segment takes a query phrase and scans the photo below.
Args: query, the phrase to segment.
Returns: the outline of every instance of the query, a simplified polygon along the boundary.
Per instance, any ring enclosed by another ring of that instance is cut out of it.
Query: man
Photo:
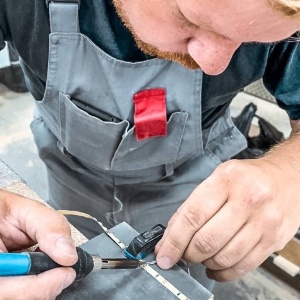
[[[86,211],[110,226],[125,220],[140,232],[158,223],[166,223],[172,215],[163,239],[156,248],[158,266],[168,269],[182,257],[191,263],[201,263],[207,267],[207,274],[210,278],[223,281],[236,279],[256,267],[274,251],[282,248],[295,234],[299,225],[300,202],[297,196],[299,159],[298,155],[299,83],[299,46],[297,42],[279,41],[288,38],[300,28],[298,1],[291,1],[292,8],[285,2],[260,0],[246,1],[162,0],[117,0],[113,2],[96,0],[76,2],[22,1],[0,0],[0,31],[4,39],[12,43],[22,59],[22,65],[28,80],[28,88],[37,101],[36,117],[31,126],[40,154],[48,169],[51,205],[58,208]],[[265,84],[287,111],[292,121],[293,133],[289,141],[275,148],[264,157],[256,160],[226,161],[247,145],[232,123],[228,109],[231,100],[242,88],[260,77],[264,78]],[[74,274],[66,273],[56,277],[44,273],[52,284],[41,297],[55,297],[66,285],[59,285],[57,281],[71,283]],[[31,234],[37,230],[33,221],[17,228],[28,235],[21,245],[41,240],[40,235]],[[8,217],[19,207],[15,196],[5,193],[3,197]],[[210,289],[210,283],[203,275],[203,266],[195,264],[191,267],[193,276]],[[96,229],[76,220],[71,220],[79,229],[90,237],[98,233]],[[55,258],[52,247],[46,247],[56,239],[42,239],[41,249]],[[67,238],[68,234],[53,225],[50,229],[46,226],[43,232],[56,232]],[[60,261],[67,266],[74,260],[74,252],[69,250],[70,257]],[[53,224],[55,218],[44,213],[46,224]],[[42,279],[36,279],[26,281],[27,286]],[[11,236],[8,250],[16,237]]]

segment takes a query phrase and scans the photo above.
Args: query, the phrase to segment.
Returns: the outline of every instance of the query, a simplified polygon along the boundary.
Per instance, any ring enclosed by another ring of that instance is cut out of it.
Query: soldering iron
[[[46,254],[42,252],[22,252],[20,253],[0,253],[0,276],[13,276],[32,275],[36,275],[51,269],[62,267],[54,261]],[[110,258],[112,259],[101,258],[98,256],[93,256],[80,248],[76,248],[78,255],[78,261],[71,267],[77,272],[76,280],[79,280],[83,278],[93,271],[97,271],[101,269],[132,269],[137,267],[141,264],[137,261],[124,258],[118,259]]]

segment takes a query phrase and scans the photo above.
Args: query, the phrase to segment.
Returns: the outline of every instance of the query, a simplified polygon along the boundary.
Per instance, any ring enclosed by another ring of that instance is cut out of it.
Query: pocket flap
[[[188,116],[188,113],[184,112],[176,112],[171,115],[167,124],[167,136],[163,137],[155,137],[145,140],[137,141],[134,132],[134,127],[126,132],[120,145],[116,152],[112,162],[112,170],[120,171],[125,169],[128,170],[137,170],[146,169],[157,166],[173,163],[176,161],[179,150],[184,132]]]

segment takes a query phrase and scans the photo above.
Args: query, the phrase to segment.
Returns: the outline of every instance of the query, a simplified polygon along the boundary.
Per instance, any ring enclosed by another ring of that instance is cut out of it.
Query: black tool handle
[[[36,275],[51,269],[57,268],[58,267],[63,267],[54,261],[46,254],[42,252],[32,252],[28,253],[30,257],[31,261],[31,266],[30,270],[28,274],[31,275]],[[94,266],[94,261],[92,256],[81,248],[76,248],[78,255],[78,261],[71,267],[75,270],[77,275],[75,280],[79,280],[83,278],[87,275],[93,270]]]

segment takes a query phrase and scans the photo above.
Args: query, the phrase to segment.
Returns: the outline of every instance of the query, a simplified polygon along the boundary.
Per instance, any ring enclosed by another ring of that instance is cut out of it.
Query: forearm
[[[287,181],[287,188],[293,182],[298,181],[298,185],[300,182],[300,150],[299,152],[300,146],[300,121],[296,120],[290,120],[292,130],[290,136],[284,142],[280,143],[272,148],[263,158],[272,163],[279,168],[281,172],[280,176],[282,176],[281,181],[285,182],[285,176],[289,177],[293,177],[293,181],[289,184]]]
[[[291,136],[300,132],[300,120],[291,120],[290,118],[290,124],[292,129]]]

